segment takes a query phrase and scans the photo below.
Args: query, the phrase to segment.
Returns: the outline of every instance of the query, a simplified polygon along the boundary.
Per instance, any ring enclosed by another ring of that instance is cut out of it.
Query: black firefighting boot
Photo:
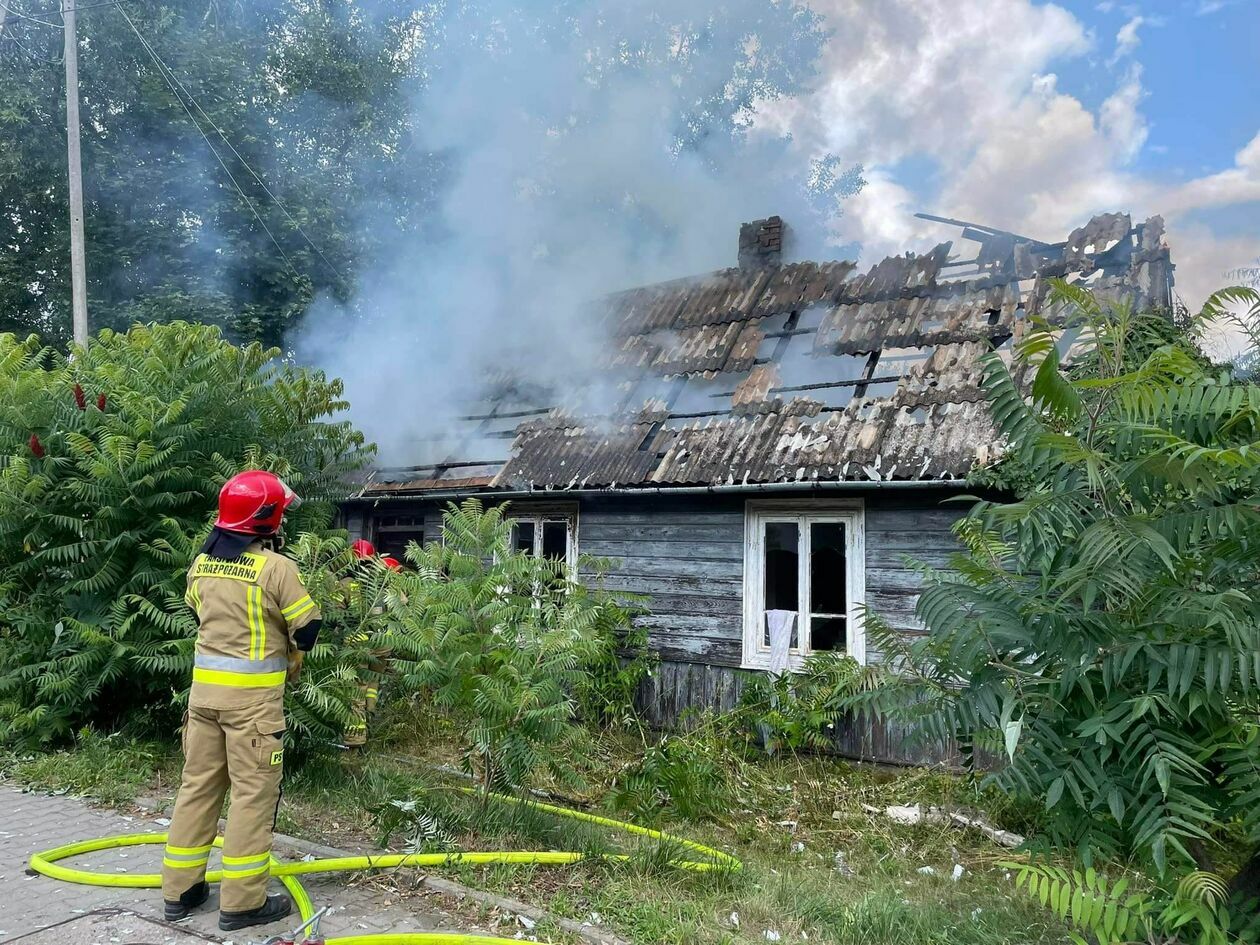
[[[221,931],[233,931],[257,925],[262,925],[277,921],[290,914],[292,903],[287,895],[273,895],[267,897],[263,905],[255,909],[237,912],[220,912],[219,927]]]
[[[209,884],[204,880],[182,893],[179,900],[175,902],[164,900],[164,916],[167,921],[178,921],[189,916],[193,910],[205,903],[209,894]]]

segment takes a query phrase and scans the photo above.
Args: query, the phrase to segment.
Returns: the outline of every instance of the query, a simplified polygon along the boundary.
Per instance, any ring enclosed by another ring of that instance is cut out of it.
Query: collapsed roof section
[[[1139,307],[1171,310],[1172,267],[1159,216],[1133,226],[1128,214],[1104,214],[1052,244],[961,221],[927,217],[963,228],[962,237],[977,248],[967,259],[951,256],[952,242],[923,254],[889,257],[862,274],[852,262],[779,264],[785,228],[777,217],[743,226],[739,268],[633,289],[602,300],[610,341],[602,371],[614,379],[609,403],[580,405],[574,392],[533,391],[501,378],[479,408],[462,418],[445,463],[378,472],[364,490],[364,497],[437,491],[605,489],[833,480],[950,480],[996,459],[1001,448],[981,390],[981,357],[991,350],[1008,351],[1032,315],[1044,312],[1051,278],[1064,278]]]

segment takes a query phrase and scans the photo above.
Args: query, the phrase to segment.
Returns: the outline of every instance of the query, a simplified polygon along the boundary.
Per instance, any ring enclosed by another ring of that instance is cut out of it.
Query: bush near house
[[[416,570],[397,579],[399,603],[384,642],[391,649],[399,689],[425,692],[464,732],[462,763],[486,789],[518,789],[543,772],[565,784],[578,785],[573,759],[582,755],[580,717],[597,718],[626,712],[643,663],[620,664],[619,651],[629,639],[633,602],[598,589],[604,563],[584,556],[577,565],[582,581],[567,573],[565,562],[514,550],[511,541],[512,522],[502,505],[484,509],[478,500],[470,499],[444,513],[443,540],[422,548],[412,544],[406,555]]]
[[[1260,388],[1210,364],[1166,320],[1102,301],[1082,289],[1059,285],[1051,300],[1086,349],[1073,368],[1064,368],[1049,325],[1042,324],[1019,345],[1014,368],[990,355],[985,383],[993,413],[1008,444],[1009,459],[989,480],[1014,491],[1013,502],[979,502],[956,529],[967,548],[948,573],[933,574],[917,608],[928,635],[909,645],[884,632],[881,644],[898,668],[874,674],[858,703],[897,712],[936,736],[949,734],[1006,758],[987,780],[1010,794],[1040,798],[1046,810],[1041,844],[1074,850],[1083,863],[1077,875],[1030,867],[1021,877],[1037,896],[1102,941],[1169,937],[1221,943],[1254,917],[1260,886],[1260,410]],[[1089,866],[1130,856],[1153,867],[1158,887],[1150,897],[1112,886]],[[1248,297],[1233,291],[1212,300],[1198,321],[1220,317],[1225,301]]]
[[[189,682],[195,622],[183,603],[184,573],[211,521],[218,490],[227,477],[248,466],[274,469],[308,500],[290,517],[289,534],[329,525],[342,476],[369,457],[361,433],[332,417],[343,408],[340,381],[278,363],[277,349],[232,346],[215,327],[178,323],[102,332],[72,358],[15,335],[0,335],[0,740],[40,745],[62,739],[89,720],[103,729],[146,712],[166,713]]]

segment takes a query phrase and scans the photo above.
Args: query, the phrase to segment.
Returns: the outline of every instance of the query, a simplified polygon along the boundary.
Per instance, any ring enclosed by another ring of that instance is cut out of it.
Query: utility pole
[[[64,26],[64,53],[66,81],[66,104],[71,243],[73,338],[75,345],[86,346],[88,338],[88,323],[86,289],[84,224],[82,178],[80,150],[80,131],[75,0],[63,0],[62,7]]]

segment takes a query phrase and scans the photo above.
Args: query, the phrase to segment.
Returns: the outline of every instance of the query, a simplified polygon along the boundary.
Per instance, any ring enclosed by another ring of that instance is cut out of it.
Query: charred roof
[[[1055,244],[961,221],[927,217],[957,227],[976,252],[955,254],[949,241],[924,254],[889,257],[861,273],[852,261],[780,263],[786,227],[777,217],[744,225],[740,233],[739,267],[616,293],[597,303],[611,339],[601,368],[617,380],[614,402],[598,408],[566,406],[566,393],[527,389],[505,378],[481,408],[461,418],[445,461],[421,467],[376,471],[363,497],[410,493],[810,482],[821,480],[951,480],[997,458],[1001,447],[981,389],[981,357],[988,352],[1008,353],[1032,315],[1043,312],[1051,278],[1065,278],[1141,308],[1171,309],[1172,269],[1160,216],[1135,225],[1125,213],[1099,215]]]

